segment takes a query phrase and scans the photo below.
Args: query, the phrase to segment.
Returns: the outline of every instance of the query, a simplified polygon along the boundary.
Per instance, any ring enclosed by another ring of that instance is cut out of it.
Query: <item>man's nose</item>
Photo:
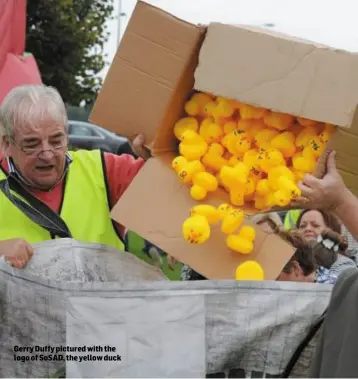
[[[54,152],[51,147],[48,143],[43,143],[42,146],[41,153],[40,151],[39,157],[43,159],[50,159],[54,156]]]

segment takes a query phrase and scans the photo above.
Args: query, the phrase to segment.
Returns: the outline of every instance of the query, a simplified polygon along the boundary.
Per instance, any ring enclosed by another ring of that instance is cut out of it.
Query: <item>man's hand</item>
[[[304,208],[327,209],[334,210],[344,201],[344,197],[348,191],[336,167],[335,160],[335,152],[332,151],[327,158],[326,169],[326,173],[322,179],[319,179],[311,175],[306,175],[299,186],[302,192],[302,198],[298,201],[298,205]]]
[[[145,140],[144,136],[142,134],[138,134],[134,139],[131,144],[132,151],[139,157],[140,157],[146,161],[147,160],[151,157],[151,155],[148,149],[144,146]]]
[[[33,255],[33,249],[30,244],[28,244],[25,240],[21,239],[11,239],[9,240],[0,241],[0,257],[3,257],[7,263],[16,268],[20,269],[24,268],[27,263]]]

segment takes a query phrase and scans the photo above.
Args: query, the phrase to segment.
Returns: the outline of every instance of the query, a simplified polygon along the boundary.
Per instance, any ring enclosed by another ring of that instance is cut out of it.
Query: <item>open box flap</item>
[[[314,175],[321,178],[325,174],[327,154],[334,149],[336,152],[336,165],[342,177],[347,188],[357,196],[358,196],[358,121],[358,112],[356,110],[351,127],[348,129],[339,127],[334,135],[328,143],[325,151],[319,159]]]
[[[195,73],[195,89],[238,100],[247,103],[311,119],[330,123],[344,127],[350,127],[358,101],[358,55],[348,52],[325,47],[311,42],[289,37],[283,37],[276,33],[244,27],[213,23],[208,26],[205,40],[200,51],[199,64]]]
[[[211,279],[233,279],[238,265],[248,259],[253,259],[260,263],[264,269],[266,280],[275,280],[293,253],[293,248],[276,235],[268,235],[256,227],[255,251],[251,255],[245,256],[231,251],[226,247],[225,236],[220,230],[220,224],[213,227],[212,234],[209,241],[201,245],[190,245],[182,237],[182,224],[189,215],[190,208],[198,203],[189,196],[189,188],[180,182],[170,166],[173,155],[169,154],[150,159],[140,171],[114,208],[112,212],[113,219],[147,239],[180,261],[185,263],[203,275]],[[211,197],[206,203],[217,205],[223,202],[224,198]]]
[[[109,70],[90,116],[90,121],[130,139],[139,133],[144,133],[149,149],[156,139],[156,135],[163,125],[174,124],[181,115],[184,102],[188,92],[193,88],[193,78],[184,85],[180,81],[187,70],[195,70],[198,49],[201,45],[204,33],[203,29],[180,20],[169,14],[157,8],[142,1],[138,1],[113,62]],[[172,135],[169,140],[163,133],[156,143],[156,150],[172,150]]]

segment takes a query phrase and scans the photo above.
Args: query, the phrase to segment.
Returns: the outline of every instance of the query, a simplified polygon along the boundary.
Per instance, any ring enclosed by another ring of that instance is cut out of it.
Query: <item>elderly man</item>
[[[129,155],[118,156],[98,151],[86,151],[68,152],[67,113],[62,98],[56,89],[44,85],[18,86],[7,95],[0,108],[0,122],[2,129],[2,147],[3,155],[0,159],[0,255],[15,267],[22,268],[32,256],[31,244],[59,237],[71,237],[84,242],[105,244],[123,250],[123,228],[112,223],[110,216],[111,209],[124,192],[144,163],[143,158],[135,159]],[[137,155],[144,157],[143,136],[138,136],[132,146]]]

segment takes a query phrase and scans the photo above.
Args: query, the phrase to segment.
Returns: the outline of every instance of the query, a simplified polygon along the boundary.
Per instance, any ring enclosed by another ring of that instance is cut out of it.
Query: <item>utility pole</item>
[[[121,24],[122,10],[121,12],[122,6],[122,2],[121,0],[117,0],[118,2],[118,8],[117,25],[117,49],[118,47],[120,42],[121,36]]]

